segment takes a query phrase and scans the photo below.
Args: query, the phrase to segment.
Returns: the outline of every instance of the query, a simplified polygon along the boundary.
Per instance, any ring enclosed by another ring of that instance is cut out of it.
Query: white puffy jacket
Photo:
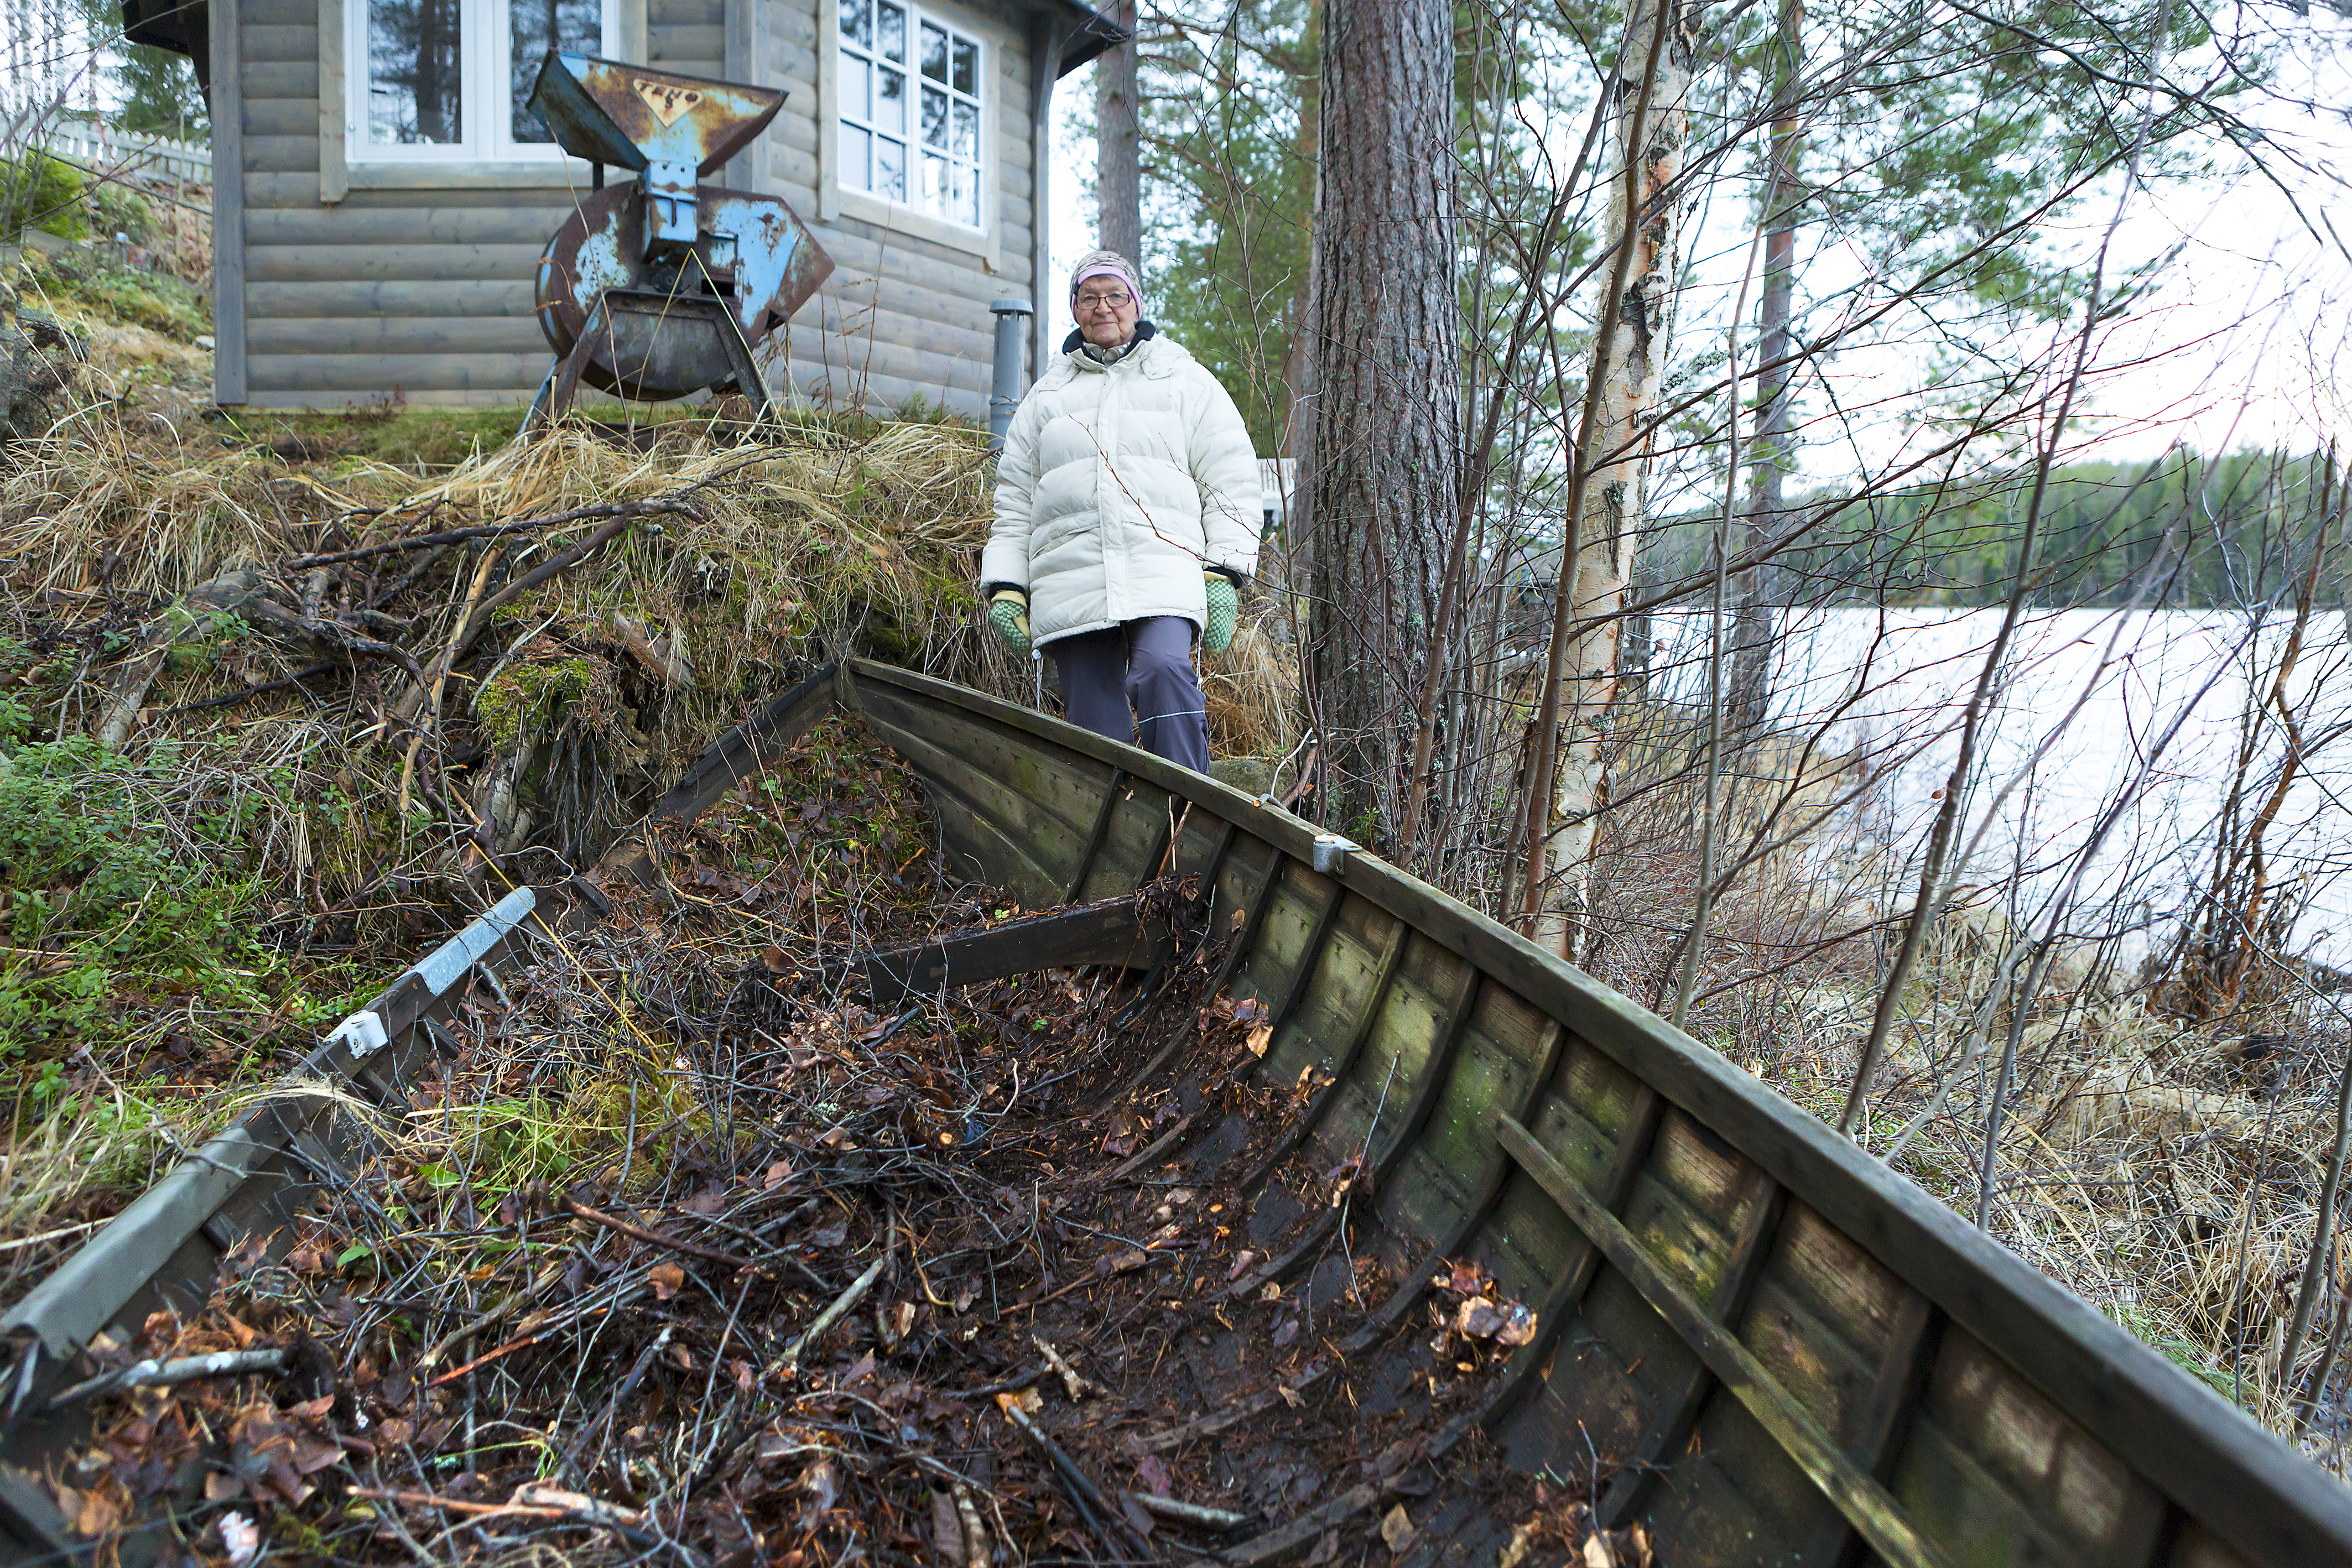
[[[1015,413],[999,464],[992,532],[982,557],[979,580],[1021,587],[1029,591],[1031,636],[1039,643],[1152,616],[1181,616],[1201,627],[1207,612],[1202,570],[1218,566],[1246,578],[1255,571],[1262,512],[1255,454],[1238,410],[1216,379],[1177,343],[1155,334],[1108,367],[1072,346],[1039,378]]]

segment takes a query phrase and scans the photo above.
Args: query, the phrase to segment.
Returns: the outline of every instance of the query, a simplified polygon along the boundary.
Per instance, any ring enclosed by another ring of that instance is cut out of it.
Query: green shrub
[[[157,227],[152,204],[141,194],[111,180],[89,182],[84,190],[84,214],[91,234],[97,238],[110,240],[120,235],[135,244],[145,244],[154,236]]]
[[[29,152],[15,159],[0,159],[0,237],[12,238],[23,229],[36,228],[68,240],[79,240],[86,235],[84,203],[85,179],[77,169],[40,152]]]

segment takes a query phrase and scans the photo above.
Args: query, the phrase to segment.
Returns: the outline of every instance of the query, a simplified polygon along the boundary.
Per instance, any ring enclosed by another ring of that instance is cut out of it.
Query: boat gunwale
[[[2233,1550],[2282,1568],[2326,1561],[2352,1563],[2352,1491],[2252,1417],[1847,1138],[1686,1033],[1518,935],[1384,860],[1358,849],[1323,874],[1458,954],[1698,1119],[1978,1340],[2073,1421]],[[955,684],[867,660],[841,665],[843,705],[856,711],[859,682],[898,687],[1077,753],[1181,798],[1311,866],[1318,829],[1292,813],[1131,746]]]

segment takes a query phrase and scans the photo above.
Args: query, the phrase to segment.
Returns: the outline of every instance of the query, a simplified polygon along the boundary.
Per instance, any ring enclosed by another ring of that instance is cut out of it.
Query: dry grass
[[[1222,653],[1200,653],[1201,678],[1207,707],[1213,753],[1220,756],[1278,758],[1291,750],[1300,738],[1303,710],[1297,664],[1289,650],[1277,640],[1276,609],[1262,602],[1255,614],[1238,627],[1233,643]]]
[[[348,456],[323,465],[299,460],[312,441],[280,439],[294,459],[150,402],[148,410],[96,403],[0,471],[0,583],[20,600],[47,591],[157,602],[241,569],[268,570],[307,549],[365,546],[423,531],[548,516],[594,504],[688,495],[692,508],[636,530],[593,564],[509,606],[508,621],[546,626],[558,642],[615,641],[612,617],[621,613],[675,640],[696,674],[698,701],[683,727],[698,737],[807,661],[849,651],[895,660],[1027,700],[1030,671],[980,636],[971,576],[988,529],[992,471],[979,434],[952,424],[805,420],[769,444],[745,448],[712,420],[677,420],[657,427],[648,450],[636,450],[576,421],[537,440],[486,449],[430,482],[392,463]],[[1262,625],[1245,625],[1228,652],[1203,659],[1215,748],[1233,755],[1277,755],[1296,741],[1296,675]],[[501,570],[519,572],[585,530],[585,525],[501,545]],[[199,681],[180,695],[190,701],[217,694]]]
[[[988,528],[991,472],[981,434],[955,425],[807,418],[746,445],[740,427],[701,415],[613,434],[576,421],[530,443],[490,445],[429,476],[384,453],[381,434],[401,416],[355,413],[347,436],[319,417],[232,426],[198,417],[173,387],[97,379],[79,412],[0,464],[0,739],[55,774],[91,766],[82,745],[149,653],[162,658],[121,757],[146,804],[106,831],[155,841],[210,876],[206,896],[264,945],[278,1017],[197,1007],[176,1034],[133,967],[96,956],[65,978],[114,999],[64,1024],[43,1021],[59,951],[95,956],[104,941],[63,918],[19,925],[26,952],[0,962],[0,997],[27,986],[30,1035],[0,1024],[0,1058],[58,1063],[89,1040],[112,1062],[148,1061],[171,1040],[178,1076],[211,1084],[287,1027],[307,1026],[417,947],[450,907],[483,904],[509,879],[557,879],[587,860],[715,737],[822,660],[859,653],[911,664],[1026,702],[1033,673],[981,632],[971,578]],[[313,573],[300,558],[629,500],[670,503],[587,563],[509,602],[409,729],[395,716],[412,680],[392,658],[353,655],[250,614],[190,615],[173,609],[183,596],[229,573],[251,573],[278,605],[301,605],[428,665],[447,646],[469,592],[528,571],[595,527],[595,518],[428,552],[399,550]],[[1277,753],[1291,743],[1289,676],[1270,641],[1254,626],[1206,670],[1219,750]],[[79,1123],[93,1102],[83,1072],[58,1090]],[[49,1113],[20,1103],[18,1143]],[[182,1120],[177,1101],[141,1113]]]
[[[822,658],[865,653],[975,674],[971,561],[986,529],[988,476],[982,438],[955,426],[809,421],[748,446],[709,419],[675,422],[638,451],[575,424],[532,444],[491,448],[430,479],[370,456],[324,462],[171,411],[169,390],[100,383],[48,437],[0,456],[0,842],[17,847],[0,876],[0,1061],[47,1073],[16,1086],[10,1174],[0,1177],[0,1228],[36,1235],[43,1216],[16,1205],[10,1183],[50,1197],[138,1184],[102,1127],[103,1071],[142,1069],[120,1122],[176,1124],[405,961],[456,909],[481,904],[511,878],[561,877],[721,732]],[[411,680],[392,658],[355,657],[251,614],[186,615],[179,597],[229,572],[253,572],[272,601],[292,609],[315,593],[320,614],[427,664],[447,646],[470,585],[527,571],[593,526],[593,520],[428,554],[404,550],[318,574],[288,564],[310,551],[353,549],[443,529],[544,517],[581,504],[666,497],[686,499],[584,565],[509,603],[413,731],[389,721]],[[77,911],[44,890],[84,877],[89,853],[127,857],[152,844],[205,911],[259,946],[232,954],[209,936],[190,951],[121,951],[119,925],[137,910]],[[162,657],[122,752],[110,761],[87,737],[148,653]],[[683,658],[656,675],[631,648],[621,618]],[[104,776],[122,800],[100,821],[80,781]],[[505,865],[482,855],[483,821],[500,828]],[[38,1245],[0,1258],[0,1269],[47,1254]],[[304,686],[253,692],[308,670]]]

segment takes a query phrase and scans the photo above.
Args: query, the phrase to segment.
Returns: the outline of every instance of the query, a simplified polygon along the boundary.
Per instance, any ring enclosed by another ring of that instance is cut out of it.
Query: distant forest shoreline
[[[2078,462],[2053,471],[2042,503],[2042,541],[2034,564],[2032,601],[2037,607],[2115,607],[2140,599],[2145,608],[2249,608],[2290,597],[2297,586],[2280,572],[2277,562],[2308,556],[2278,547],[2308,540],[2344,507],[2327,481],[2328,455],[2245,452],[2214,459],[2178,451],[2150,463]],[[2020,568],[2019,544],[2032,492],[2031,470],[1939,486],[1913,486],[1853,501],[1770,562],[1759,598],[1770,604],[1975,607],[2003,602]],[[1668,583],[1708,571],[1717,510],[1664,519],[1642,539],[1635,575],[1645,583]],[[1785,507],[1789,528],[1849,498],[1849,492],[1825,488],[1798,497]],[[2316,604],[2339,609],[2347,601],[2340,566],[2314,585]],[[2150,580],[2147,570],[2160,557],[2167,564]]]

